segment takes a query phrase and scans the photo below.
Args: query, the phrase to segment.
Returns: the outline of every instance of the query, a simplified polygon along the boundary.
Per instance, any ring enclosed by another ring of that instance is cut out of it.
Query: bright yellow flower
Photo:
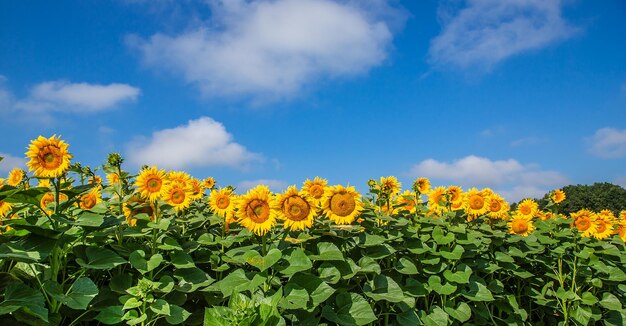
[[[537,202],[531,199],[524,199],[518,206],[516,212],[517,213],[529,218],[534,218],[538,211],[539,210]]]
[[[51,188],[51,184],[50,179],[44,178],[46,179],[38,179],[38,183],[37,187],[50,188]]]
[[[582,209],[577,212],[570,214],[574,221],[573,225],[581,232],[583,237],[589,237],[594,234],[595,234],[596,230],[596,225],[594,222],[596,215],[592,212],[586,209]]]
[[[533,223],[532,218],[528,218],[526,215],[515,214],[511,220],[508,224],[510,234],[517,234],[523,236],[527,236],[533,232],[536,228]]]
[[[120,184],[120,177],[117,173],[113,172],[108,174],[107,173],[106,178],[107,180],[109,185],[115,185]]]
[[[25,155],[30,159],[27,163],[30,171],[34,171],[35,176],[40,177],[60,177],[69,167],[72,156],[68,151],[68,144],[55,135],[51,136],[53,137],[47,138],[40,136],[31,142]]]
[[[7,184],[14,187],[20,184],[25,176],[25,172],[22,170],[18,168],[14,168],[9,172],[7,180]]]
[[[102,178],[99,176],[95,175],[91,177],[90,178],[88,182],[89,184],[102,185]]]
[[[190,199],[195,200],[202,198],[204,194],[204,188],[200,180],[193,178],[192,177],[189,181],[189,187],[191,191]]]
[[[327,187],[322,202],[322,208],[327,217],[339,225],[347,224],[351,224],[361,212],[363,209],[363,204],[360,198],[360,194],[352,186],[348,187],[344,187],[340,185]]]
[[[219,216],[225,219],[225,223],[228,224],[235,222],[235,209],[237,205],[238,198],[237,197],[230,188],[222,188],[216,191],[212,191],[209,197],[209,206],[217,216]]]
[[[400,192],[401,188],[401,184],[397,179],[395,176],[390,176],[386,177],[381,177],[380,180],[380,190],[391,197],[392,197],[396,195]]]
[[[44,194],[40,200],[40,207],[49,215],[50,215],[54,212],[50,209],[47,208],[50,204],[55,202],[55,195],[53,192],[49,192],[45,194]],[[62,202],[69,200],[67,195],[63,193],[59,193],[59,201]]]
[[[444,187],[440,186],[433,189],[428,193],[428,203],[430,212],[436,215],[440,215],[447,210],[447,201],[446,196],[447,192]]]
[[[91,209],[97,204],[102,201],[101,197],[100,188],[98,187],[94,187],[91,191],[85,194],[84,194],[80,197],[79,206],[82,209],[87,210]]]
[[[560,203],[566,199],[566,195],[565,192],[560,189],[556,189],[558,190],[553,191],[551,195],[551,198],[554,203]]]
[[[275,200],[268,187],[264,185],[259,185],[248,191],[245,195],[241,196],[241,199],[238,204],[238,210],[236,214],[238,219],[238,223],[252,232],[260,236],[264,235],[274,227],[276,223],[277,211],[275,208]]]
[[[428,194],[428,193],[431,189],[431,184],[428,178],[422,177],[423,178],[418,178],[414,183],[414,188],[418,188],[416,190],[421,194]]]
[[[475,188],[471,188],[466,194],[466,206],[465,208],[468,215],[468,222],[478,217],[486,214],[489,210],[489,198],[484,192],[479,190]]]
[[[6,216],[8,212],[12,209],[13,205],[4,201],[0,200],[0,218],[2,218]]]
[[[536,214],[536,216],[540,219],[544,221],[554,218],[554,214],[552,212],[548,212],[539,210]]]
[[[488,210],[489,208],[488,214],[490,218],[495,219],[500,219],[505,220],[508,218],[508,214],[510,207],[508,203],[499,195],[494,193],[490,197],[488,205]]]
[[[617,225],[617,233],[622,240],[622,241],[626,242],[626,220],[623,220],[623,219],[619,221]]]
[[[594,237],[601,240],[606,238],[612,235],[614,230],[614,224],[616,221],[614,216],[612,212],[608,210],[604,210],[596,215],[594,222],[595,229],[592,235]]]
[[[619,215],[620,220],[626,221],[626,210],[622,210]]]
[[[276,199],[276,206],[279,211],[278,217],[284,221],[284,228],[292,231],[297,230],[304,230],[312,227],[315,213],[315,203],[313,199],[308,196],[306,192],[297,190],[296,186],[290,186],[283,194],[279,194]]]
[[[151,205],[139,194],[134,194],[124,203],[123,208],[123,212],[126,218],[127,224],[131,226],[135,226],[137,221],[138,220],[133,217],[138,214],[144,213],[148,215],[153,222],[155,218],[154,211]]]
[[[327,186],[328,180],[324,179],[317,176],[312,180],[308,179],[304,181],[304,184],[302,189],[308,196],[314,200],[315,206],[319,206],[324,195],[325,190]]]
[[[399,195],[396,199],[398,205],[400,210],[405,210],[410,212],[408,213],[414,213],[416,212],[416,208],[418,201],[416,201],[416,195],[415,193],[408,190],[405,190],[404,192]]]
[[[177,213],[189,207],[191,203],[191,200],[189,188],[185,188],[183,184],[176,181],[172,185],[168,186],[164,193],[162,198],[168,205],[172,206]]]
[[[158,199],[163,198],[169,187],[169,183],[164,170],[159,170],[154,166],[142,170],[136,179],[135,185],[138,191],[143,197],[147,199],[152,203],[157,201]]]
[[[215,181],[213,177],[208,177],[202,181],[202,184],[205,189],[213,189],[215,185]]]
[[[447,189],[447,195],[450,202],[451,209],[454,210],[458,210],[462,208],[466,208],[463,202],[466,198],[466,194],[463,191],[461,187],[457,186],[449,186]]]

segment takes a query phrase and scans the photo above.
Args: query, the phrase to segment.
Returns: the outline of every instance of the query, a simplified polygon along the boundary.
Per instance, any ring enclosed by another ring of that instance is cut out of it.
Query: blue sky
[[[622,1],[473,0],[469,1],[305,0],[262,0],[148,1],[136,0],[43,2],[26,0],[0,2],[0,127],[4,136],[0,140],[0,175],[17,166],[24,166],[24,153],[31,138],[61,134],[78,162],[93,166],[101,165],[110,151],[122,152],[127,170],[136,171],[144,163],[170,169],[185,169],[198,178],[214,176],[220,185],[232,184],[244,189],[262,181],[277,190],[318,175],[327,178],[331,184],[352,184],[365,191],[367,179],[396,174],[407,188],[416,177],[429,176],[435,185],[490,186],[512,201],[570,184],[606,181],[626,186],[626,21],[626,4]]]

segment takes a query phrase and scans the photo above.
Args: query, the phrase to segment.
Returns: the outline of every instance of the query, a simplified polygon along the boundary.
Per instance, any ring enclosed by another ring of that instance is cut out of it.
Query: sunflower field
[[[168,171],[145,165],[136,176],[124,170],[122,156],[112,153],[100,170],[107,174],[104,181],[92,169],[74,162],[67,143],[56,136],[32,140],[26,153],[28,171],[14,169],[0,184],[0,319],[10,324],[37,325],[125,324],[130,325],[478,325],[626,325],[626,212],[582,210],[565,217],[558,209],[568,194],[554,189],[547,206],[540,210],[536,202],[527,198],[512,211],[505,199],[489,189],[432,186],[427,178],[419,178],[405,191],[394,176],[367,181],[369,192],[361,194],[352,186],[330,185],[322,178],[307,179],[301,188],[292,186],[282,193],[274,193],[262,184],[243,194],[228,186],[222,187],[213,178],[197,179],[182,171]]]

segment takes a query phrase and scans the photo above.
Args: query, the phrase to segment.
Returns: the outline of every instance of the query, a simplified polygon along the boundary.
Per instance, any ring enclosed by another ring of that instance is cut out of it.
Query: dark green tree
[[[562,188],[566,195],[566,199],[561,205],[560,211],[566,215],[584,208],[597,212],[604,209],[608,209],[617,214],[621,211],[626,209],[626,190],[618,185],[604,182],[605,183],[595,183],[592,185],[569,185]],[[543,198],[538,201],[541,208],[544,208],[548,201],[549,192]]]

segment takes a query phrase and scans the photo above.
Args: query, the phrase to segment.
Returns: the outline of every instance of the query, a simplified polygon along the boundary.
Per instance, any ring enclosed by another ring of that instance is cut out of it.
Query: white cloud
[[[568,38],[577,33],[578,29],[564,20],[561,10],[562,0],[467,0],[464,9],[452,8],[452,12],[447,8],[442,8],[440,12],[440,18],[442,22],[442,32],[431,41],[429,52],[430,63],[436,66],[452,66],[460,68],[467,68],[473,66],[489,69],[494,65],[514,55],[532,50],[540,49],[558,41]]]
[[[471,155],[450,163],[429,159],[423,161],[413,166],[408,174],[414,177],[428,177],[435,182],[448,182],[466,187],[490,187],[500,193],[505,195],[508,200],[516,201],[525,197],[536,197],[544,194],[550,190],[568,184],[568,179],[560,173],[555,171],[544,171],[534,165],[521,163],[513,159],[493,161],[487,158]]]
[[[3,157],[2,161],[0,161],[0,172],[6,173],[13,169],[13,168],[18,167],[24,169],[26,168],[26,160],[23,158],[17,157],[6,153],[0,152],[0,157]]]
[[[249,152],[245,147],[235,142],[232,135],[227,132],[223,124],[208,117],[202,117],[195,120],[191,120],[185,125],[154,132],[149,139],[139,139],[129,144],[127,153],[131,163],[138,165],[148,164],[171,169],[179,169],[193,167],[226,166],[240,168],[245,168],[247,164],[261,159],[260,155]]]
[[[287,182],[281,180],[269,179],[261,179],[257,180],[247,180],[241,182],[236,186],[238,193],[244,193],[258,185],[265,185],[269,187],[273,192],[281,192],[285,190],[288,186]]]
[[[598,157],[605,159],[620,158],[626,156],[626,129],[620,130],[613,128],[601,128],[591,137],[587,139],[589,147],[588,149],[590,153]]]
[[[129,101],[135,101],[141,92],[138,88],[125,84],[114,83],[106,85],[83,83],[71,83],[64,81],[48,81],[36,85],[32,87],[27,98],[21,100],[14,104],[16,108],[28,111],[46,111],[51,110],[56,111],[88,113],[102,111],[114,108],[121,103]]]
[[[146,65],[159,69],[163,68],[183,76],[186,81],[198,85],[207,96],[250,96],[256,99],[269,100],[293,97],[304,88],[319,79],[359,75],[380,64],[385,60],[392,38],[391,27],[385,21],[386,17],[379,17],[369,10],[373,8],[389,8],[385,1],[377,0],[366,6],[359,1],[340,2],[328,0],[223,1],[209,0],[213,18],[181,34],[172,36],[158,33],[145,40],[132,35],[127,40],[130,46],[139,50]],[[390,16],[394,12],[388,9],[383,15]]]

